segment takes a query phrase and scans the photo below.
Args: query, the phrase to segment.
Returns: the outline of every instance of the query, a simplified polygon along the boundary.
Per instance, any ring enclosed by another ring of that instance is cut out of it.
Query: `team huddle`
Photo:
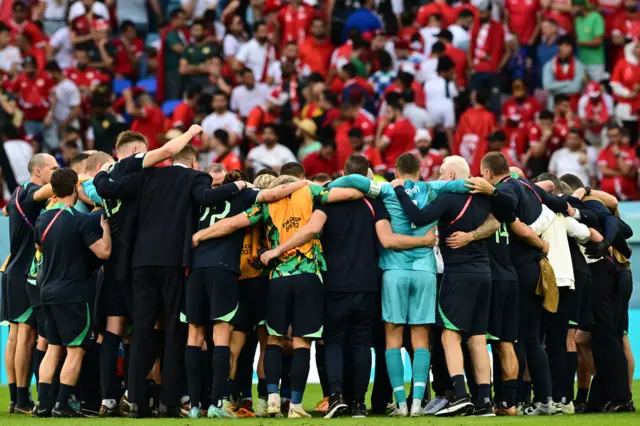
[[[339,179],[316,176],[311,183],[298,163],[258,171],[251,185],[245,173],[213,164],[201,173],[190,140],[203,130],[193,125],[185,134],[150,152],[143,135],[126,130],[116,143],[117,161],[103,151],[86,153],[61,170],[52,156],[37,153],[29,162],[30,181],[18,187],[4,211],[10,222],[10,255],[3,268],[1,319],[11,324],[5,357],[11,399],[10,412],[42,417],[187,417],[192,418],[311,417],[302,406],[313,343],[324,398],[315,409],[330,417],[364,418],[370,413],[401,417],[474,415],[485,416],[542,415],[636,411],[630,394],[634,363],[628,340],[628,305],[632,289],[628,239],[633,231],[617,214],[617,198],[585,186],[576,176],[544,174],[529,181],[497,151],[482,158],[481,177],[471,177],[468,163],[459,156],[446,157],[437,181],[421,182],[420,160],[408,152],[397,159],[393,183],[376,182],[366,157],[351,154]],[[402,348],[411,356],[412,385],[408,396],[405,390]],[[370,410],[365,405],[373,356],[377,357]],[[252,399],[253,361],[258,352],[258,401]],[[33,373],[37,383],[37,404],[28,392]],[[154,167],[170,159],[170,167]]]

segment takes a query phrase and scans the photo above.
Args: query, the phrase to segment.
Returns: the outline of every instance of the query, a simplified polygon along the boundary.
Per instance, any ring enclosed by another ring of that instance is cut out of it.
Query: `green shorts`
[[[436,274],[428,271],[396,270],[388,270],[383,272],[382,285],[382,306],[383,320],[388,323],[417,325],[435,323],[436,295],[437,291],[436,280]]]

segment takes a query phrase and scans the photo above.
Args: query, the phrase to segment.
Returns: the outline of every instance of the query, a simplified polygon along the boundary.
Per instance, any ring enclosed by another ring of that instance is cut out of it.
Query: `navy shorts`
[[[88,303],[77,302],[77,303],[43,305],[46,330],[46,337],[50,345],[70,347],[83,347],[91,340],[91,309]]]
[[[518,323],[519,319],[518,302],[518,281],[502,281],[498,280],[491,283],[491,295],[490,310],[488,328],[488,339],[503,342],[515,342],[518,337]]]
[[[14,324],[19,323],[24,323],[36,328],[36,320],[33,314],[33,309],[27,293],[27,276],[23,274],[2,274],[2,319]]]
[[[266,323],[268,333],[273,336],[286,336],[290,325],[293,337],[301,337],[315,339],[321,339],[324,320],[324,286],[318,275],[306,273],[276,278],[269,281],[267,304]]]
[[[231,322],[238,309],[238,277],[236,273],[214,267],[192,269],[186,281],[185,292],[185,313],[188,324],[207,325],[212,321]]]
[[[238,280],[238,309],[232,321],[235,330],[249,334],[258,326],[265,324],[267,306],[266,302],[268,294],[269,280],[268,276],[259,276],[253,278]]]
[[[490,273],[484,274],[446,272],[443,277],[439,296],[438,305],[437,325],[443,328],[460,332],[470,336],[477,335],[486,335],[488,327],[492,285]]]

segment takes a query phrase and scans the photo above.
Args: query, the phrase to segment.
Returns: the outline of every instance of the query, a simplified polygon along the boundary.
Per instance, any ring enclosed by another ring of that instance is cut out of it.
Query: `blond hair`
[[[463,157],[454,155],[445,158],[441,167],[442,168],[446,168],[446,170],[453,173],[456,179],[468,179],[470,176],[470,170],[469,166],[467,162]]]
[[[254,187],[260,189],[265,189],[269,188],[270,184],[277,178],[275,176],[268,174],[264,174],[255,178],[254,182],[253,183]]]

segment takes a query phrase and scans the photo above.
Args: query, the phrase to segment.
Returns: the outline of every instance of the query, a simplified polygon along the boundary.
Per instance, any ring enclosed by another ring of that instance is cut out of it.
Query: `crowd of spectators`
[[[0,158],[5,201],[16,186],[28,178],[27,163],[33,152],[52,152],[63,167],[86,149],[113,153],[116,135],[128,128],[146,135],[152,150],[199,122],[205,134],[195,144],[202,168],[218,162],[230,170],[242,168],[254,173],[266,167],[276,170],[287,162],[300,161],[309,177],[319,174],[339,176],[347,156],[356,151],[366,156],[380,180],[392,176],[397,157],[410,150],[421,159],[423,180],[437,179],[439,167],[446,155],[459,154],[469,162],[473,174],[479,174],[480,159],[487,151],[501,151],[530,177],[548,170],[556,174],[572,173],[624,200],[638,200],[638,113],[640,105],[640,17],[639,0],[463,0],[459,1],[343,0],[0,0],[0,131],[3,141]]]

